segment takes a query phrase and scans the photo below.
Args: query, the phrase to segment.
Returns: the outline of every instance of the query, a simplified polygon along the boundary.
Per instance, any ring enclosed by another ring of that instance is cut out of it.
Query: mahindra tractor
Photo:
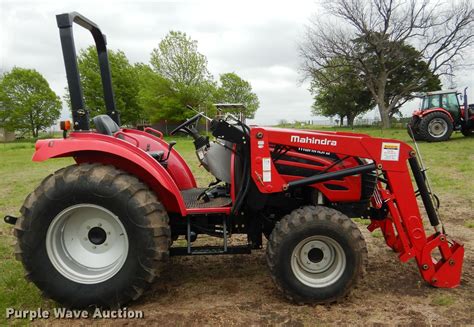
[[[96,24],[77,13],[57,15],[72,109],[72,123],[62,122],[63,138],[40,140],[36,143],[33,161],[43,161],[54,158],[72,157],[76,164],[65,167],[46,177],[26,199],[20,210],[21,216],[5,216],[5,222],[13,224],[17,241],[15,252],[24,267],[27,277],[47,296],[65,306],[77,308],[121,306],[140,297],[152,282],[167,283],[158,276],[170,257],[204,255],[245,255],[266,245],[266,259],[269,272],[276,286],[288,299],[297,303],[330,303],[344,299],[365,273],[368,259],[366,243],[353,217],[370,219],[369,231],[381,230],[387,244],[404,263],[413,258],[424,281],[435,287],[454,288],[460,284],[464,247],[459,242],[449,239],[440,220],[427,177],[415,151],[408,145],[398,140],[377,138],[362,134],[249,126],[231,114],[212,119],[198,112],[171,131],[171,136],[181,132],[193,139],[197,159],[203,168],[215,177],[215,182],[205,187],[198,186],[188,164],[174,148],[175,142],[165,140],[161,132],[150,127],[140,130],[120,127],[120,114],[116,109],[104,35]],[[93,130],[84,102],[73,37],[74,22],[92,32],[98,53],[106,113],[92,118]],[[208,120],[212,136],[201,135],[196,127],[200,118]],[[203,235],[217,238],[214,243],[194,242]],[[244,243],[229,242],[231,236],[243,234]],[[428,234],[424,227],[425,218],[432,225],[433,233]],[[417,203],[418,194],[427,214],[424,218]],[[370,274],[384,274],[382,270]]]
[[[467,91],[465,87],[463,94],[454,90],[444,90],[426,93],[421,95],[421,104],[420,109],[414,111],[410,122],[407,126],[407,130],[409,135],[416,140],[423,140],[431,142],[445,141],[449,139],[453,131],[459,131],[465,136],[470,136],[474,135],[474,104],[468,104]],[[461,95],[463,100],[463,105],[460,105],[459,98]]]

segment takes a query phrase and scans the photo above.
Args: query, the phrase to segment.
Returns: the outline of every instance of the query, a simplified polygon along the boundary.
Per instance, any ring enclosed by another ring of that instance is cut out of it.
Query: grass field
[[[464,226],[472,234],[474,226],[474,218],[472,213],[474,209],[474,138],[466,138],[459,134],[454,134],[451,140],[443,143],[419,143],[419,147],[423,156],[434,189],[441,199],[442,209],[441,213],[446,216],[448,221],[453,221]],[[0,212],[1,217],[7,214],[18,215],[18,210],[27,195],[49,174],[60,168],[73,163],[72,158],[56,159],[41,163],[32,163],[31,158],[34,151],[34,143],[10,143],[0,145]],[[56,304],[42,298],[37,288],[24,280],[22,265],[14,259],[13,249],[14,239],[12,235],[12,227],[2,222],[0,229],[0,317],[5,317],[5,307],[12,307],[22,309],[50,308]],[[186,138],[178,138],[176,148],[185,157],[197,179],[199,184],[203,185],[210,180],[210,176],[198,167],[191,140]],[[409,142],[408,136],[405,130],[398,129],[384,130],[366,128],[354,131],[378,137],[393,138]],[[451,302],[442,297],[432,299],[434,305],[449,306]],[[452,217],[458,212],[463,216]],[[312,321],[303,319],[303,323]],[[226,260],[233,260],[229,256]],[[457,211],[460,207],[464,210]]]

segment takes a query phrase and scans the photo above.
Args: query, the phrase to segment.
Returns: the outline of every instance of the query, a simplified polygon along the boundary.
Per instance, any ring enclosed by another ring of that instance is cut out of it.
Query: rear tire
[[[467,137],[474,136],[474,127],[470,129],[464,128],[461,129],[461,133],[465,136]]]
[[[113,167],[99,164],[81,164],[64,168],[47,177],[34,192],[28,196],[21,209],[21,215],[15,226],[15,234],[17,238],[16,255],[23,264],[28,278],[48,297],[67,307],[84,308],[91,306],[116,308],[138,298],[156,278],[169,255],[170,233],[167,213],[152,191],[135,177]]]
[[[360,278],[365,272],[367,261],[367,249],[365,241],[357,226],[346,216],[336,210],[321,206],[307,206],[295,210],[281,219],[276,225],[267,244],[267,263],[273,280],[277,286],[289,300],[299,303],[331,303],[343,299],[357,283]]]
[[[445,113],[439,112],[433,112],[428,114],[422,118],[419,124],[419,135],[425,140],[429,142],[434,142],[445,141],[449,139],[453,131],[453,125],[449,117]]]

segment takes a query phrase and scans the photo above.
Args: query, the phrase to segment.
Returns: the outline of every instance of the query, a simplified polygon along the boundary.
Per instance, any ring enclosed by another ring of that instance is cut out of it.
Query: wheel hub
[[[292,254],[291,265],[292,270],[295,275],[302,283],[311,287],[325,287],[334,283],[341,277],[346,265],[346,258],[343,249],[334,239],[324,236],[317,235],[305,239],[298,243],[294,249]]]
[[[48,229],[46,237],[46,248],[48,256],[53,266],[65,277],[73,281],[84,284],[93,284],[102,282],[114,276],[124,264],[127,257],[129,244],[126,230],[118,217],[110,211],[100,206],[92,204],[79,204],[67,208],[60,212],[52,221]]]
[[[447,132],[448,128],[447,123],[444,119],[438,118],[434,118],[429,122],[428,126],[428,130],[431,136],[439,138],[440,137],[444,136]]]
[[[88,236],[88,238],[90,242],[96,245],[100,245],[104,243],[106,239],[107,236],[105,230],[99,227],[94,227],[89,231]]]
[[[324,257],[324,252],[318,248],[313,248],[308,252],[308,256],[309,260],[313,263],[318,263],[322,261]]]

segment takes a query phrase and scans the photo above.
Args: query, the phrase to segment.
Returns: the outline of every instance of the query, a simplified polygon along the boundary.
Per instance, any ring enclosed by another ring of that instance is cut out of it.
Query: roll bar
[[[85,106],[78,65],[73,32],[73,22],[90,31],[94,39],[97,51],[103,89],[105,106],[108,114],[120,127],[120,115],[116,108],[106,44],[106,37],[95,23],[80,14],[75,12],[61,14],[56,15],[57,24],[60,31],[60,37],[69,90],[74,124],[74,130],[89,130],[89,114]]]

